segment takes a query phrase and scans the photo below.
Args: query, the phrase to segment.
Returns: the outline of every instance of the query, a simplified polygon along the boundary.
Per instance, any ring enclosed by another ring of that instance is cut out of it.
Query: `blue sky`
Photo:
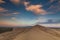
[[[53,24],[58,24],[56,23],[60,24],[60,20],[59,22],[60,18],[60,0],[0,0],[0,26],[29,26],[33,25],[37,23],[41,23],[46,24],[46,23]],[[50,23],[49,20],[52,20]]]

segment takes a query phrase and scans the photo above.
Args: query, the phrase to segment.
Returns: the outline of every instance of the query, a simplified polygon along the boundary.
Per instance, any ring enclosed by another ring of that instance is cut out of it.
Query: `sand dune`
[[[31,28],[14,28],[13,31],[7,32],[0,34],[0,40],[60,40],[60,32],[54,29],[46,28],[42,26],[36,25]]]

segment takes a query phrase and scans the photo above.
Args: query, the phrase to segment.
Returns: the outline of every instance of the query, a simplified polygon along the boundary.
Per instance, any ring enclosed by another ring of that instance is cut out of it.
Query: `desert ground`
[[[55,29],[47,28],[42,26],[36,25],[31,28],[15,28],[11,31],[0,34],[0,40],[60,40],[60,31],[59,31]]]

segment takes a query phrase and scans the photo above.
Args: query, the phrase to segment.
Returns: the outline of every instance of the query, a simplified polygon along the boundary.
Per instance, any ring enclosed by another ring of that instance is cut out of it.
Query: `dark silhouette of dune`
[[[7,32],[0,34],[0,40],[60,40],[60,31],[58,31],[54,29],[44,27],[42,26],[36,25],[31,28],[14,28],[13,31]]]
[[[0,27],[0,34],[6,32],[14,30],[12,29],[14,28],[4,27]]]

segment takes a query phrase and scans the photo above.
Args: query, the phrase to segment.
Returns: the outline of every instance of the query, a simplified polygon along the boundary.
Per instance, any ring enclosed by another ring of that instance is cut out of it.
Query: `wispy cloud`
[[[4,9],[6,8],[0,7],[0,12],[5,12],[9,10]]]
[[[2,7],[0,7],[0,16],[9,16],[18,15],[20,13],[16,11],[10,13],[9,10],[6,9]]]
[[[50,3],[54,2],[56,0],[50,0]]]
[[[19,25],[14,22],[2,21],[0,21],[0,26],[8,27],[12,27],[17,26]]]
[[[59,28],[60,28],[60,23],[56,23],[58,24],[39,24],[46,27],[48,27]]]
[[[28,7],[30,4],[30,2],[23,2],[25,7]]]
[[[48,19],[44,17],[40,17],[36,19],[37,22],[42,23],[47,22]]]
[[[12,16],[12,14],[0,14],[0,16]]]
[[[16,18],[14,17],[10,18],[13,20],[16,20]]]
[[[13,13],[12,14],[16,15],[20,13],[18,12],[15,12]]]
[[[55,27],[53,28],[57,27],[60,27],[60,19],[52,19],[43,17],[39,17],[41,18],[38,18],[36,24],[37,24],[47,27]]]
[[[20,4],[20,1],[22,0],[9,0],[13,3],[16,4]]]
[[[53,13],[56,13],[60,11],[60,4],[59,0],[50,0],[50,7],[46,10]],[[52,5],[51,3],[52,1]]]
[[[42,17],[39,17],[36,19],[38,25],[39,24],[53,24],[60,23],[60,19],[56,19],[58,18],[54,19]]]
[[[0,4],[5,3],[5,2],[6,1],[0,0]]]

